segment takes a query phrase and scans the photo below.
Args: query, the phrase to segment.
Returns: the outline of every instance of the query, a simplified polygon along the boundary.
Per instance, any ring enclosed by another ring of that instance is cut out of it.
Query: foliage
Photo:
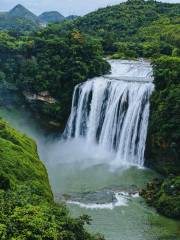
[[[175,219],[180,219],[180,177],[170,177],[162,181],[160,181],[156,180],[150,183],[148,183],[146,190],[142,190],[141,194],[146,200],[150,205],[155,206],[160,213],[168,217],[177,218]]]
[[[23,34],[23,35],[32,31],[36,31],[39,27],[37,24],[37,23],[31,21],[31,20],[23,18],[12,16],[11,16],[8,14],[0,14],[0,31],[6,31],[4,30],[11,31],[9,32],[16,34],[14,35],[19,35]]]
[[[52,202],[50,203],[45,199],[35,194],[30,187],[24,186],[19,185],[15,191],[9,190],[8,191],[0,190],[0,204],[1,208],[0,217],[0,238],[6,240],[14,239],[25,240],[38,240],[40,239],[45,240],[49,239],[50,240],[103,240],[104,238],[100,236],[95,236],[91,235],[85,230],[84,226],[86,223],[89,224],[90,220],[88,216],[82,216],[75,219],[71,218],[67,209],[64,204],[56,204]]]
[[[154,70],[155,82],[156,87],[151,99],[151,109],[149,126],[147,146],[146,151],[147,151],[146,156],[148,160],[148,165],[152,166],[160,172],[167,175],[171,173],[178,174],[180,173],[180,152],[178,147],[180,142],[179,110],[180,108],[180,86],[179,82],[180,76],[180,58],[176,57],[161,57],[153,62],[154,66]]]
[[[0,184],[1,188],[5,190],[9,189],[15,189],[17,185],[23,184],[31,187],[32,190],[37,193],[37,195],[43,196],[51,201],[52,201],[52,194],[48,180],[47,173],[43,164],[39,159],[35,142],[26,136],[18,132],[1,119],[0,122],[0,160],[1,158],[0,165]]]
[[[149,57],[156,56],[160,54],[165,54],[169,55],[173,50],[176,55],[176,49],[179,42],[180,29],[179,24],[180,18],[180,4],[173,4],[157,2],[152,0],[147,1],[139,0],[131,0],[114,6],[110,6],[91,13],[71,23],[64,23],[60,29],[63,32],[72,29],[77,29],[83,32],[96,36],[100,38],[105,52],[109,54],[118,54],[120,58],[125,57]]]
[[[9,83],[13,84],[18,88],[20,92],[40,93],[46,91],[57,100],[57,102],[54,107],[48,104],[37,103],[37,107],[30,105],[36,108],[37,112],[41,112],[43,117],[48,121],[65,122],[69,114],[73,89],[75,85],[92,77],[106,73],[110,68],[108,63],[103,58],[103,52],[99,41],[89,36],[84,35],[77,31],[74,31],[63,35],[56,33],[56,27],[53,25],[39,32],[38,31],[34,37],[24,37],[18,38],[12,37],[6,33],[0,33],[0,52],[2,53],[0,56],[0,66],[1,70],[0,79]]]

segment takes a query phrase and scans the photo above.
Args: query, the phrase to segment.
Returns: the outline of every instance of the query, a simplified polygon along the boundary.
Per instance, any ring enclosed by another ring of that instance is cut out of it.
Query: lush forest
[[[63,35],[57,34],[52,26],[37,33],[31,37],[22,37],[16,38],[6,33],[0,33],[0,50],[1,54],[0,69],[0,81],[2,86],[10,85],[16,88],[22,95],[31,94],[43,94],[46,90],[48,97],[49,95],[55,99],[53,104],[47,100],[41,101],[30,102],[29,106],[48,123],[53,121],[59,123],[58,128],[62,124],[63,127],[69,114],[73,90],[75,85],[92,77],[104,74],[110,70],[109,64],[103,59],[103,51],[99,41],[87,35],[82,34],[76,31],[70,32]]]
[[[45,28],[27,35],[17,35],[12,32],[0,32],[0,79],[1,87],[9,90],[18,92],[21,97],[21,104],[27,103],[29,107],[40,120],[48,125],[52,125],[59,129],[63,128],[69,114],[73,89],[75,85],[95,76],[101,75],[110,71],[110,67],[103,57],[108,56],[112,58],[123,58],[130,59],[143,58],[150,59],[153,65],[155,82],[155,90],[151,99],[151,110],[146,151],[146,165],[152,167],[165,176],[171,175],[171,179],[156,184],[155,190],[150,189],[143,195],[149,199],[149,193],[152,201],[148,200],[153,205],[162,213],[168,216],[178,218],[180,215],[179,197],[178,192],[180,187],[178,176],[180,172],[180,152],[178,147],[180,138],[179,111],[180,107],[180,87],[179,83],[180,75],[180,4],[174,4],[162,3],[151,0],[147,1],[139,0],[130,0],[124,3],[102,9],[70,22],[65,22],[61,24],[52,24]],[[164,186],[168,186],[171,181],[176,183],[176,194],[172,191],[163,192]],[[176,212],[171,211],[167,213],[167,199],[174,200]]]
[[[142,57],[148,58],[157,57],[162,54],[169,55],[173,54],[177,56],[180,30],[179,22],[180,12],[180,4],[172,4],[157,2],[152,0],[148,1],[138,0],[129,0],[127,2],[101,9],[85,16],[86,17],[79,18],[75,21],[71,23],[65,23],[59,27],[58,31],[62,31],[72,29],[77,29],[81,31],[97,37],[101,40],[104,49],[106,53],[111,55],[115,53],[114,57],[120,58],[127,57],[131,58]]]

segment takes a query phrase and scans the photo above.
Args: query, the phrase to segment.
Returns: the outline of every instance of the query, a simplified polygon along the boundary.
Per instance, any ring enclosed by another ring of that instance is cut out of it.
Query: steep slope
[[[3,13],[0,14],[0,31],[6,30],[9,31],[13,32],[18,35],[19,35],[19,33],[29,32],[37,30],[39,26],[38,18],[31,12],[27,9],[21,5],[20,4],[16,6],[11,10],[9,12]]]
[[[9,126],[6,122],[0,119],[0,175],[0,187],[5,189],[9,187],[14,190],[18,185],[23,185],[27,186],[36,191],[38,195],[43,196],[48,199],[52,201],[53,197],[52,198],[52,193],[50,187],[46,170],[43,164],[38,157],[37,150],[35,142],[26,136],[18,132],[14,129]],[[9,184],[4,186],[3,178]]]
[[[33,22],[30,20],[23,18],[19,18],[11,16],[8,15],[10,14],[3,14],[5,15],[0,15],[0,31],[8,31],[13,32],[17,35],[27,33],[25,32],[29,32],[36,31],[39,27],[37,23]]]
[[[150,0],[149,1],[139,0],[127,0],[129,1],[120,4],[100,9],[97,11],[90,13],[83,17],[79,18],[72,24],[66,27],[78,29],[86,33],[100,37],[102,40],[103,45],[106,52],[117,52],[118,49],[116,43],[121,42],[125,42],[130,41],[136,43],[141,42],[137,39],[136,35],[142,27],[149,27],[153,22],[158,20],[163,17],[166,17],[171,20],[175,18],[180,16],[180,4],[173,4],[158,2]],[[143,38],[141,41],[143,42]]]

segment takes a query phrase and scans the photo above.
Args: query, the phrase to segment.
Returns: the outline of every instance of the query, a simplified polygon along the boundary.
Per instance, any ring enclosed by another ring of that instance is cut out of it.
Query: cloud
[[[7,11],[14,7],[15,5],[20,4],[24,5],[27,8],[33,12],[38,15],[39,14],[45,11],[57,10],[58,11],[66,16],[71,14],[82,15],[83,15],[89,12],[97,9],[101,7],[106,7],[104,6],[110,5],[117,4],[124,1],[125,0],[64,0],[34,0],[0,0],[1,2],[0,6],[1,10],[5,10]],[[180,0],[163,0],[161,1],[174,3],[176,2],[180,2]]]

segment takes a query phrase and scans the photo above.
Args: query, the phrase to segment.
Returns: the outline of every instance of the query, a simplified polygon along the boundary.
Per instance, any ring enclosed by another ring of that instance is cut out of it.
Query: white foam
[[[105,203],[101,204],[95,203],[84,203],[77,201],[70,201],[72,200],[67,201],[67,204],[76,205],[80,207],[81,208],[92,209],[90,210],[97,209],[107,209],[112,210],[117,207],[124,206],[128,206],[128,201],[131,197],[135,198],[140,196],[139,195],[138,193],[131,194],[127,192],[116,192],[114,195],[115,199],[116,200],[110,203]]]

